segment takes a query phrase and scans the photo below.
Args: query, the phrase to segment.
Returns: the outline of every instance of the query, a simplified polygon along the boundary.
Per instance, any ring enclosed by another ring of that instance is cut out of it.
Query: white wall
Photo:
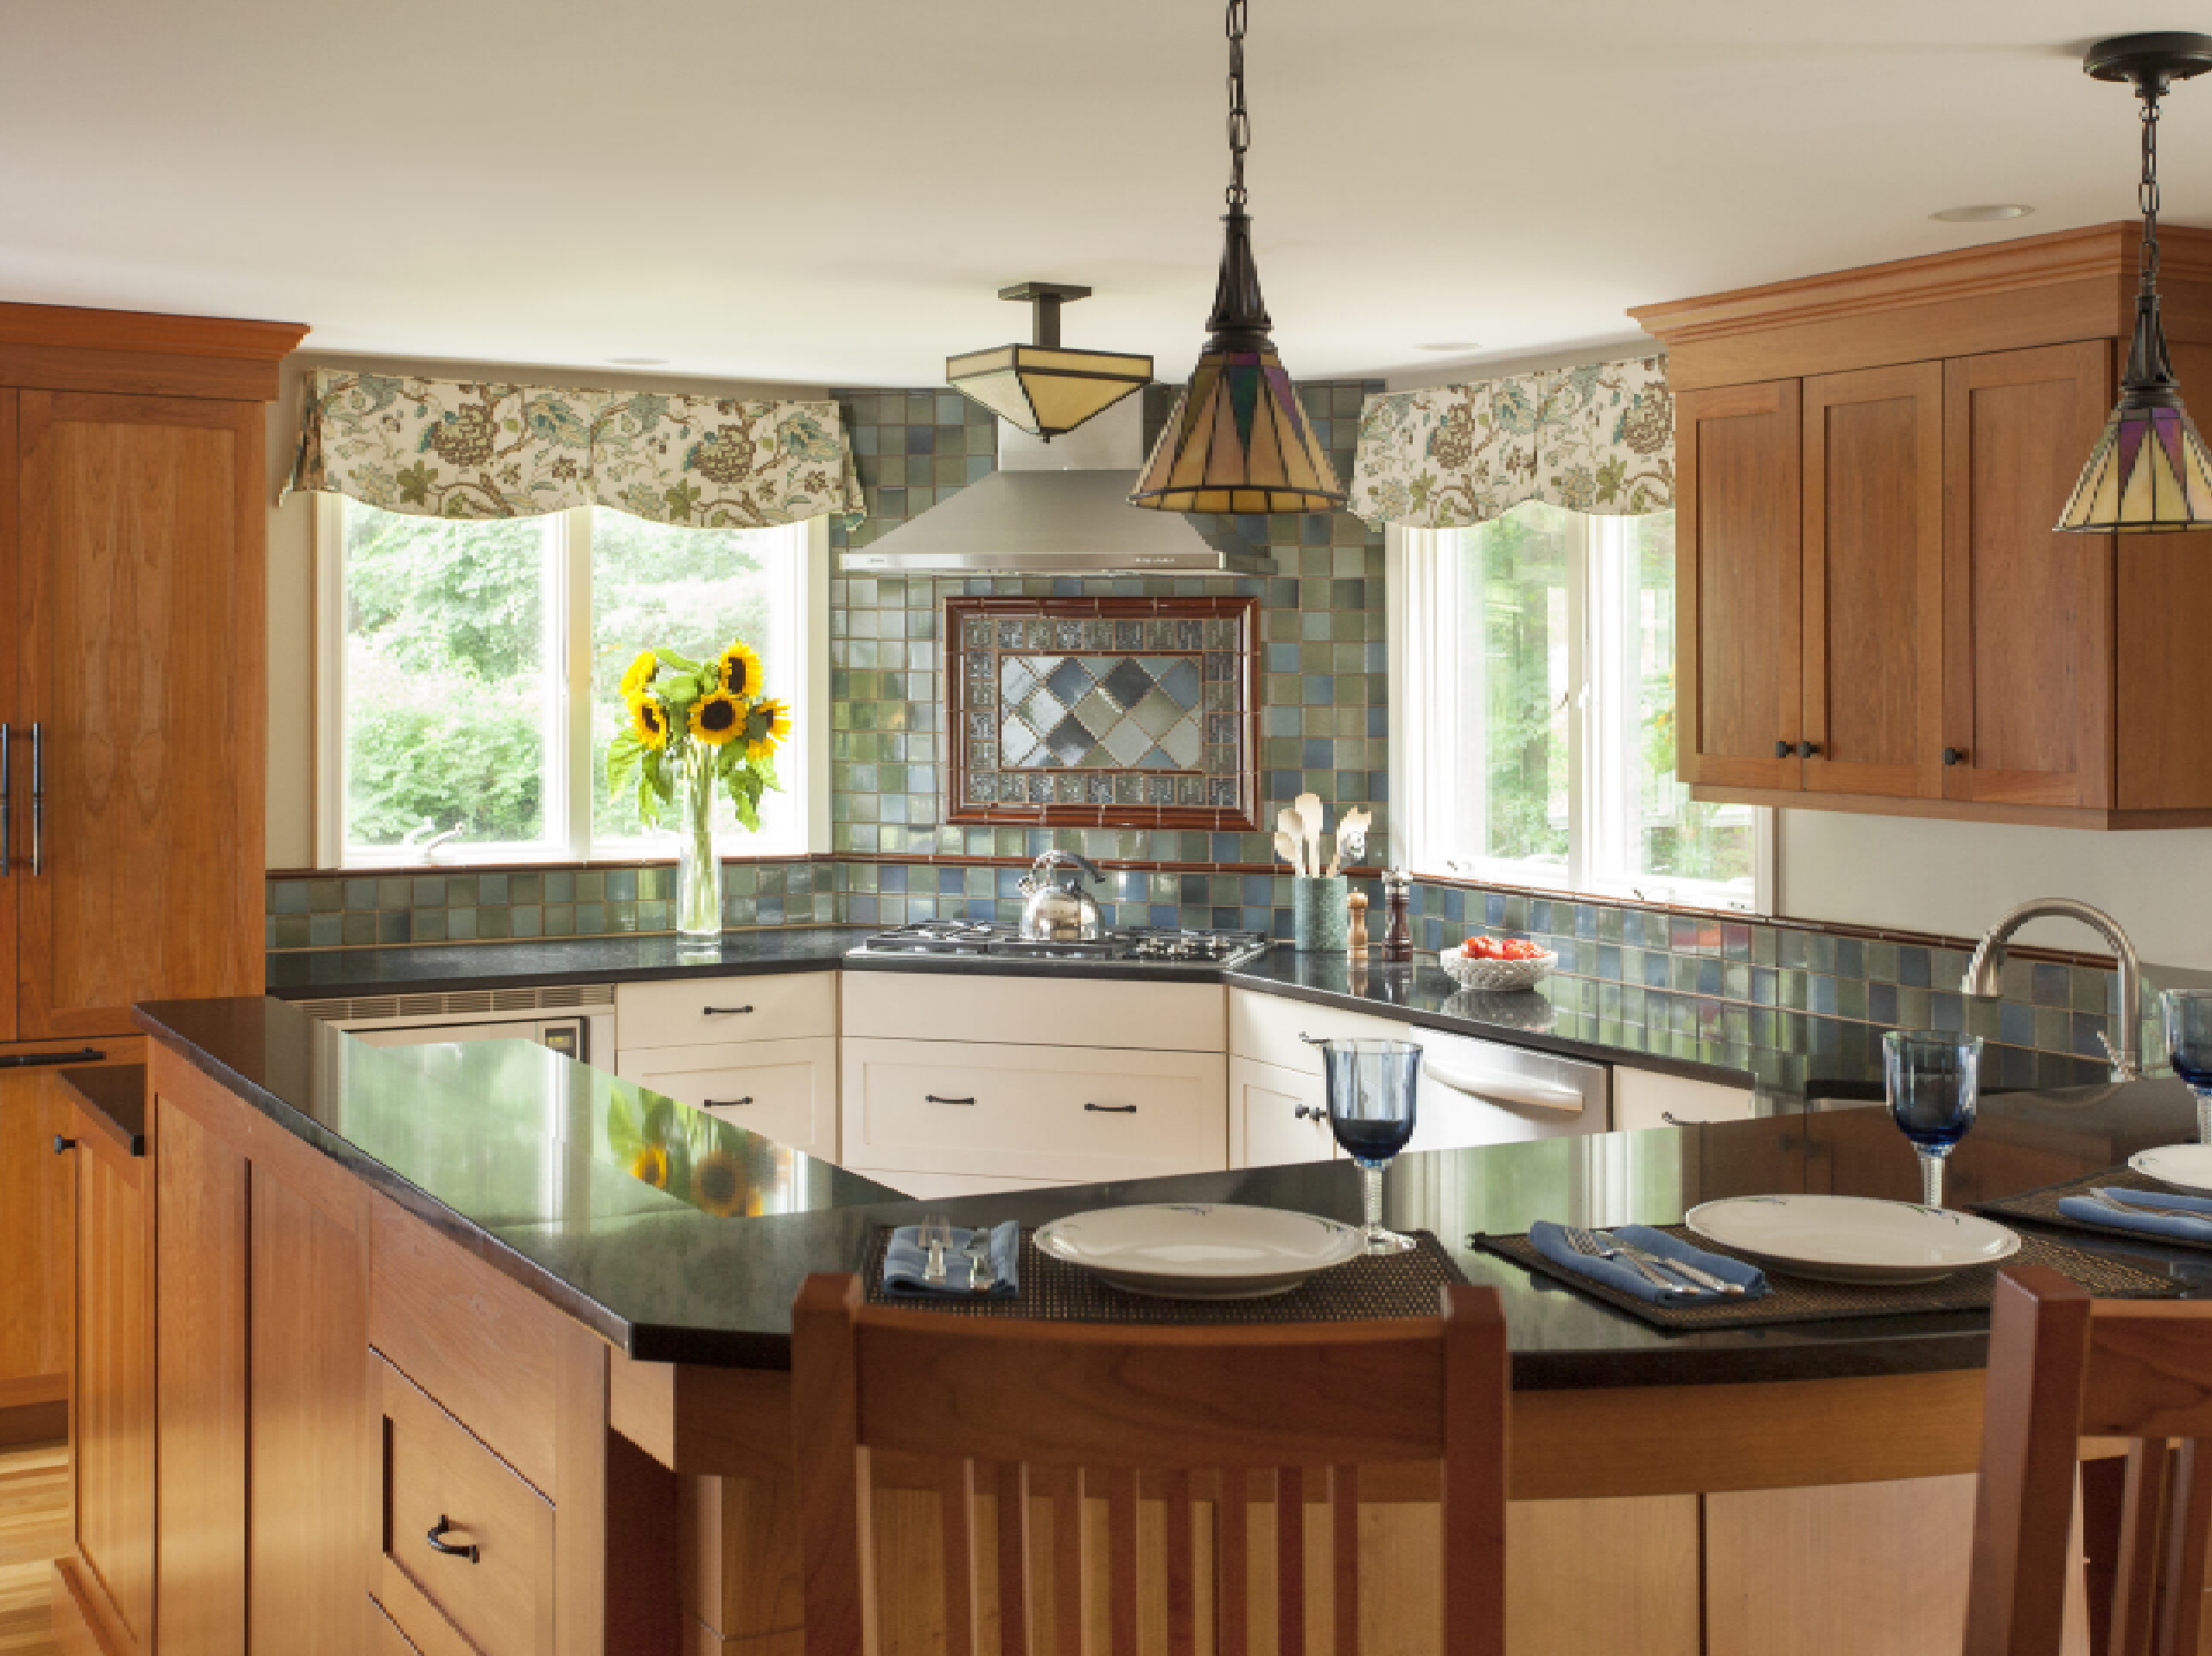
[[[1789,809],[1779,814],[1777,910],[1796,918],[1903,928],[1963,936],[1977,936],[2009,908],[2034,897],[2069,895],[2104,908],[2122,923],[2146,962],[2212,969],[2212,829],[2102,832]],[[2024,930],[2023,940],[2060,948],[2101,950],[2096,935],[2067,922],[2039,921]]]
[[[758,399],[817,400],[827,395],[824,387],[695,379],[631,372],[588,373],[569,369],[473,363],[297,354],[282,370],[279,398],[269,410],[268,646],[269,744],[265,866],[273,869],[309,868],[314,861],[315,739],[315,579],[313,496],[297,495],[277,504],[297,447],[302,380],[315,367],[359,368],[381,373],[623,390],[657,390]]]

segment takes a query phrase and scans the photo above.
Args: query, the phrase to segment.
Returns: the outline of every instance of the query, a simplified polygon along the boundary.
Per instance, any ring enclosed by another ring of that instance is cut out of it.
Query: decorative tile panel
[[[944,604],[950,822],[1255,830],[1258,807],[1258,598],[1249,595],[1143,598],[947,598]]]

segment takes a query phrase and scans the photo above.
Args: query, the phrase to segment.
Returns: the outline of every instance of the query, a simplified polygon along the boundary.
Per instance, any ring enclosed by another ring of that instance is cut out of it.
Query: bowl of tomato
[[[1558,961],[1556,955],[1525,938],[1498,938],[1484,935],[1468,937],[1463,944],[1442,950],[1439,959],[1444,969],[1464,988],[1493,992],[1529,990],[1549,975]]]

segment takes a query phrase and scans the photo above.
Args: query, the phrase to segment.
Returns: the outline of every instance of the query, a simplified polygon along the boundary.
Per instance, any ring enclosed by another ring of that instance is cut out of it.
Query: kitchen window
[[[1395,724],[1403,853],[1416,872],[1707,907],[1765,910],[1772,813],[1752,807],[1694,803],[1675,773],[1674,514],[1596,517],[1532,501],[1474,529],[1393,530]]]
[[[704,658],[740,636],[760,650],[770,692],[793,706],[795,733],[777,756],[783,791],[763,799],[760,833],[741,831],[726,797],[717,800],[719,842],[726,854],[803,855],[826,813],[818,797],[827,780],[814,725],[828,713],[826,658],[814,640],[826,631],[826,554],[811,546],[823,520],[776,528],[716,530],[672,528],[598,505],[524,518],[469,522],[391,513],[335,494],[319,497],[319,865],[331,866],[640,859],[672,853],[673,834],[640,826],[632,790],[610,801],[604,779],[607,744],[620,721],[620,675],[640,647],[660,643]]]

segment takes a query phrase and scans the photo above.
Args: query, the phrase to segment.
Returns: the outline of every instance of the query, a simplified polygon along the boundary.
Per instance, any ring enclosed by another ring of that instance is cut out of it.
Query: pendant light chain
[[[1244,163],[1250,135],[1249,117],[1246,105],[1243,47],[1247,23],[1248,0],[1229,0],[1226,13],[1227,36],[1230,43],[1228,139],[1232,161],[1231,181],[1225,194],[1227,205],[1233,213],[1243,213],[1248,200],[1244,179]]]
[[[2142,170],[2138,198],[2144,221],[2141,265],[2141,285],[2145,292],[2155,289],[2160,258],[2157,233],[2157,222],[2160,202],[2157,173],[2157,146],[2159,87],[2155,80],[2145,80],[2140,88],[2142,101]]]

